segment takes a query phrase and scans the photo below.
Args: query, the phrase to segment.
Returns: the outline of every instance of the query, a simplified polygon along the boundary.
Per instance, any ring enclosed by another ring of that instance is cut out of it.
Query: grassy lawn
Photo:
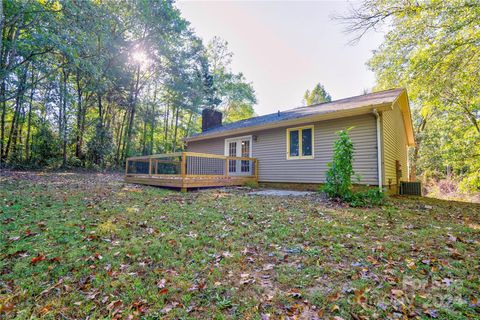
[[[4,173],[0,180],[0,318],[99,318],[192,319],[196,318],[233,319],[332,319],[417,318],[462,319],[480,318],[480,205],[431,199],[390,198],[386,206],[376,209],[353,209],[324,201],[316,196],[294,198],[254,197],[241,190],[207,190],[185,194],[153,187],[142,187],[123,184],[120,176],[82,173],[68,174]]]

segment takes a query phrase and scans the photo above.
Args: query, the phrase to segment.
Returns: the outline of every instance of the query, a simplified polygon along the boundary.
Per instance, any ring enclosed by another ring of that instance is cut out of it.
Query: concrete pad
[[[248,193],[248,195],[269,196],[306,196],[315,194],[315,192],[307,191],[303,191],[285,190],[281,190],[267,189],[265,190],[255,191]]]

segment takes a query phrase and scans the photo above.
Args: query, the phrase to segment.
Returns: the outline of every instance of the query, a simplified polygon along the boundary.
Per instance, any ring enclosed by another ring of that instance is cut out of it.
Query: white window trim
[[[225,139],[224,146],[224,154],[225,156],[229,156],[229,143],[233,141],[245,140],[249,139],[250,143],[249,157],[252,157],[253,143],[252,135],[247,135],[249,136],[242,136],[230,138]]]
[[[291,128],[287,128],[286,131],[286,159],[289,160],[295,160],[314,159],[314,125],[309,125],[305,126]],[[310,156],[302,156],[302,136],[300,132],[305,129],[311,129],[312,131],[312,155]],[[290,156],[290,131],[296,131],[298,130],[299,132],[299,156]]]

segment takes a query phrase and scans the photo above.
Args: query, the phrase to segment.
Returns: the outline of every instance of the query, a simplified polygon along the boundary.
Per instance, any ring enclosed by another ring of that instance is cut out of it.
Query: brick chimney
[[[210,129],[217,127],[222,126],[222,113],[213,109],[209,108],[207,108],[202,110],[202,132],[204,132]]]

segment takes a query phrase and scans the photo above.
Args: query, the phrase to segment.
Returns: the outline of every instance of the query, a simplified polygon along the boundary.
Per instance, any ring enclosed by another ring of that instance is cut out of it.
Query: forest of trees
[[[233,121],[252,116],[256,97],[252,85],[240,74],[233,73],[230,67],[232,56],[225,41],[217,38],[204,45],[171,1],[28,1],[2,0],[0,8],[0,27],[2,34],[0,53],[0,105],[1,111],[0,166],[57,167],[61,166],[110,167],[122,165],[126,156],[169,152],[183,149],[182,138],[199,130],[199,116],[203,108],[217,108],[223,111],[225,121]]]
[[[413,111],[417,147],[412,150],[410,157],[412,178],[416,177],[425,181],[443,179],[459,182],[460,191],[480,192],[480,7],[479,1],[457,0],[431,1],[404,1],[364,0],[360,6],[355,6],[347,16],[340,17],[354,37],[354,41],[360,40],[365,33],[371,30],[381,29],[388,30],[383,43],[374,53],[368,65],[376,73],[377,85],[375,90],[403,87],[407,89]]]

